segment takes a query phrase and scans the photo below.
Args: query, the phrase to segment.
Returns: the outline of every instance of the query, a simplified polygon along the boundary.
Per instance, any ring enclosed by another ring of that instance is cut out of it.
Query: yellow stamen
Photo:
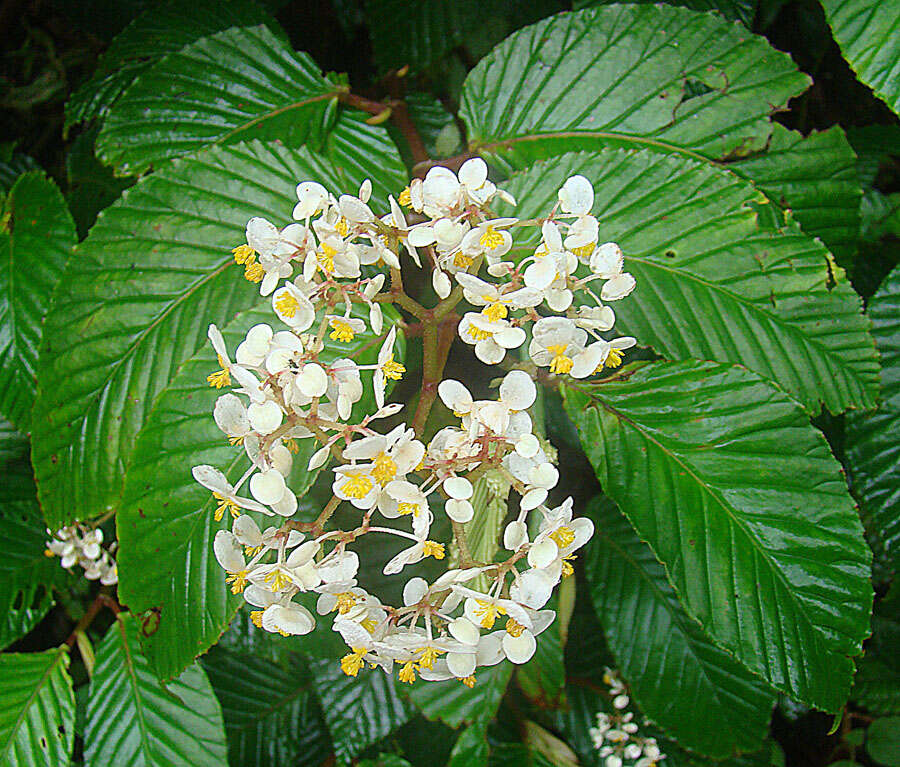
[[[465,270],[469,268],[473,264],[473,259],[469,257],[461,252],[458,252],[453,259],[453,263],[458,269]]]
[[[398,512],[400,516],[410,514],[416,517],[418,516],[420,509],[419,504],[404,502],[398,503]]]
[[[277,592],[283,589],[290,584],[290,577],[279,568],[271,571],[264,576],[264,581],[269,584],[272,592]]]
[[[335,225],[335,229],[342,237],[346,237],[349,232],[349,227],[346,218],[342,217]]]
[[[213,492],[213,497],[218,503],[214,513],[214,520],[218,522],[222,519],[226,510],[230,512],[233,518],[240,517],[240,508],[235,501],[228,498],[217,492]]]
[[[481,313],[491,321],[494,322],[506,318],[508,314],[508,309],[506,305],[499,301],[496,301],[485,306]]]
[[[358,673],[364,665],[363,657],[367,652],[366,648],[352,648],[352,652],[340,659],[340,668],[346,675],[356,677]]]
[[[253,283],[261,282],[265,275],[265,270],[259,263],[248,263],[245,267],[244,278]]]
[[[357,602],[357,597],[353,594],[349,592],[344,592],[336,594],[337,602],[336,600],[335,609],[341,614],[346,614]]]
[[[350,324],[342,320],[334,318],[330,320],[330,324],[333,329],[329,336],[333,340],[347,343],[353,340],[355,332]]]
[[[232,594],[238,594],[242,593],[247,582],[248,570],[242,570],[235,573],[227,573],[226,583],[232,583],[231,590]]]
[[[245,555],[248,557],[253,557],[262,550],[263,546],[261,543],[260,545],[255,547],[247,545],[244,546]]]
[[[479,618],[479,623],[482,628],[491,629],[499,615],[505,615],[506,612],[504,608],[491,602],[476,599],[476,607],[472,613]]]
[[[317,262],[321,270],[327,274],[333,273],[334,269],[334,257],[337,253],[336,249],[322,242],[321,248],[321,252],[317,251],[316,256]]]
[[[277,312],[285,317],[292,318],[295,316],[296,312],[299,307],[299,303],[295,296],[286,290],[278,298],[275,302],[274,307]]]
[[[445,556],[445,549],[444,544],[431,541],[425,541],[423,547],[423,553],[425,557],[432,556],[436,559],[441,561]]]
[[[253,624],[258,628],[262,628],[262,620],[263,610],[255,610],[250,612],[250,618]]]
[[[398,198],[398,201],[401,206],[407,207],[411,207],[411,192],[410,187],[407,186],[400,194]]]
[[[493,226],[489,225],[479,239],[479,243],[482,247],[493,250],[503,245],[504,239],[501,233],[495,230]]]
[[[574,569],[570,561],[578,558],[574,555],[570,555],[563,558],[562,563],[562,577],[565,578],[570,576],[574,573]]]
[[[296,455],[299,451],[299,446],[297,441],[293,438],[282,439],[282,443],[289,452]]]
[[[377,622],[372,618],[368,618],[361,621],[360,620],[360,624],[365,630],[371,634],[377,626]]]
[[[460,679],[461,683],[471,689],[475,686],[476,680],[475,674],[470,676]]]
[[[231,251],[237,264],[254,263],[256,256],[254,249],[245,244],[236,247]]]
[[[231,436],[227,439],[230,445],[235,446],[243,443],[244,437],[242,436]]]
[[[359,499],[366,497],[373,487],[372,479],[368,475],[362,474],[350,475],[340,491],[350,498]]]
[[[55,556],[54,552],[52,552],[49,548],[45,548],[44,552],[43,552],[45,557],[51,558]]]
[[[397,472],[397,465],[390,457],[383,452],[379,452],[374,459],[374,465],[371,474],[380,485],[384,486],[393,479]]]
[[[468,327],[468,332],[474,341],[480,341],[492,337],[493,333],[490,331],[479,328],[471,324]]]
[[[575,539],[575,532],[569,527],[565,526],[561,526],[549,534],[549,536],[557,545],[561,549],[565,548],[573,543]]]
[[[604,363],[606,367],[614,368],[619,366],[623,359],[623,354],[619,349],[611,348]]]
[[[400,380],[403,374],[406,370],[405,366],[401,363],[394,361],[394,356],[392,353],[387,361],[381,365],[381,370],[385,378],[393,380]]]
[[[564,343],[547,347],[547,350],[555,355],[550,364],[550,372],[554,374],[567,374],[572,368],[575,362],[569,357],[565,353],[567,347]]]
[[[415,674],[416,666],[413,661],[407,661],[402,667],[398,674],[399,681],[409,684],[412,684],[416,678]]]
[[[209,384],[217,389],[232,385],[229,371],[228,371],[226,362],[221,355],[216,355],[221,369],[209,375],[206,379]]]
[[[596,243],[589,243],[589,244],[579,247],[571,249],[571,252],[581,259],[588,259],[596,247]]]
[[[511,618],[506,621],[505,629],[508,634],[514,637],[520,637],[526,628]]]
[[[433,668],[433,664],[440,654],[442,654],[446,651],[431,647],[423,647],[415,651],[423,653],[418,660],[418,666],[429,669]]]

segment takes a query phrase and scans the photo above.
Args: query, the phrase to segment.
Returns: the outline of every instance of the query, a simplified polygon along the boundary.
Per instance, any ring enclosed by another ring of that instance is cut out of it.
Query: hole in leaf
[[[672,258],[676,257],[676,253],[675,251],[670,249],[671,250],[666,250],[664,254],[666,258]]]
[[[699,79],[689,77],[684,80],[684,93],[682,101],[686,101],[703,95],[712,92],[714,89],[710,87]]]

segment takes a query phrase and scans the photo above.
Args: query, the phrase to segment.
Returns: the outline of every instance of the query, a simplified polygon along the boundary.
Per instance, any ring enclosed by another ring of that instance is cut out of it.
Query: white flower
[[[590,261],[590,268],[593,273],[606,281],[601,290],[601,299],[606,301],[623,299],[635,289],[636,281],[632,275],[622,271],[624,264],[624,255],[618,245],[610,242],[602,245],[593,252]]]
[[[505,320],[492,321],[480,313],[469,312],[465,314],[459,324],[458,332],[461,339],[467,343],[474,346],[476,357],[486,364],[497,364],[502,362],[508,349],[518,348],[524,341],[526,337],[525,332],[520,328],[515,327]]]
[[[304,220],[314,215],[322,209],[326,203],[329,196],[327,190],[320,184],[316,182],[304,182],[299,184],[296,189],[296,193],[299,201],[294,207],[292,216],[296,220]]]
[[[379,352],[377,365],[373,380],[376,402],[379,408],[384,406],[385,389],[387,380],[400,380],[406,368],[400,363],[395,361],[393,348],[396,336],[396,327],[391,327]]]
[[[304,635],[310,633],[315,628],[315,619],[305,607],[291,602],[285,604],[272,604],[263,611],[261,622],[262,628],[267,631],[284,635]]]
[[[540,367],[549,367],[552,374],[568,374],[574,366],[574,358],[584,350],[588,334],[571,320],[563,317],[549,317],[537,321],[533,328],[533,337],[529,347],[529,354],[536,365]]]
[[[221,520],[226,509],[236,518],[240,513],[241,508],[272,515],[272,512],[260,503],[251,499],[238,496],[235,489],[227,480],[224,474],[214,467],[207,465],[200,465],[192,468],[192,475],[197,482],[212,492],[214,497],[219,503],[213,515],[217,521]]]
[[[558,197],[563,214],[580,216],[589,214],[593,206],[594,198],[593,186],[583,175],[572,175],[558,192]]]
[[[302,332],[308,329],[315,319],[315,310],[308,297],[292,284],[287,283],[273,293],[272,305],[276,315],[286,324],[297,332]]]

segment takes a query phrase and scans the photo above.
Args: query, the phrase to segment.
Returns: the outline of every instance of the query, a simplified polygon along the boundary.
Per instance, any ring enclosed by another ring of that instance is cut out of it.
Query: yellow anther
[[[581,259],[586,259],[590,257],[596,247],[596,243],[589,243],[589,244],[575,248],[571,249],[571,252]]]
[[[335,229],[342,237],[346,237],[349,233],[349,226],[345,218],[341,216],[341,218],[335,225]]]
[[[356,677],[358,673],[364,665],[363,658],[367,651],[366,648],[352,648],[352,652],[341,658],[340,663],[341,669],[346,675]]]
[[[397,466],[390,456],[380,451],[374,458],[371,474],[380,485],[384,486],[394,478],[397,472]]]
[[[253,624],[258,628],[262,628],[262,622],[263,610],[255,610],[250,612],[250,618]]]
[[[248,557],[252,557],[259,553],[262,550],[263,546],[261,543],[260,545],[255,547],[247,545],[244,546],[245,555]]]
[[[563,578],[569,577],[574,573],[574,569],[570,561],[578,558],[574,555],[570,555],[563,558],[562,563],[562,568],[561,572]]]
[[[475,599],[477,607],[473,610],[473,614],[479,619],[479,624],[482,628],[491,629],[499,615],[505,615],[506,612],[504,608],[491,602]]]
[[[471,689],[475,686],[476,680],[475,674],[470,676],[460,679],[461,683]]]
[[[54,552],[52,552],[49,548],[45,548],[44,552],[43,552],[45,557],[51,558],[55,556]]]
[[[359,499],[366,497],[373,487],[372,479],[368,475],[362,474],[350,475],[340,491],[350,498]]]
[[[247,582],[248,570],[242,570],[235,573],[228,573],[226,579],[226,583],[232,583],[231,590],[232,594],[238,594],[242,593]]]
[[[557,545],[561,549],[565,548],[573,543],[575,539],[575,532],[569,527],[565,526],[561,526],[549,534],[549,536]]]
[[[418,658],[418,663],[420,667],[429,669],[433,668],[434,663],[437,659],[439,655],[444,653],[446,651],[431,647],[423,647],[415,651],[423,654]]]
[[[415,517],[418,516],[420,509],[419,504],[404,502],[398,503],[398,512],[400,516],[411,514]]]
[[[570,372],[574,364],[573,360],[565,354],[567,347],[564,343],[547,347],[548,351],[555,355],[550,364],[550,372],[554,374],[566,374]]]
[[[293,318],[299,308],[299,303],[296,297],[288,291],[284,291],[275,302],[274,307],[277,312],[282,315],[289,318]]]
[[[221,367],[221,369],[209,375],[206,379],[209,384],[217,389],[232,385],[229,371],[228,371],[226,362],[220,354],[216,356]]]
[[[224,496],[217,492],[213,492],[213,497],[218,503],[214,513],[214,517],[215,521],[221,521],[226,510],[230,512],[232,517],[236,518],[240,516],[240,508],[235,501]]]
[[[494,229],[493,225],[489,225],[479,239],[479,243],[482,247],[493,250],[503,245],[504,239],[501,233]]]
[[[623,355],[621,351],[615,348],[611,348],[604,363],[606,367],[614,368],[619,366],[623,359]]]
[[[272,592],[277,592],[288,586],[291,582],[289,576],[279,568],[276,568],[265,575],[264,581],[269,584]]]
[[[458,269],[465,270],[469,268],[473,264],[473,259],[459,251],[453,258],[453,263]]]
[[[316,256],[317,262],[321,270],[327,274],[333,273],[334,269],[334,258],[337,253],[336,249],[322,242],[321,251],[317,251]]]
[[[526,628],[510,617],[505,624],[505,629],[508,634],[514,637],[520,637]]]
[[[343,592],[336,594],[336,600],[335,609],[341,614],[346,614],[357,602],[357,597],[353,594],[349,592]]]
[[[445,556],[445,549],[444,544],[431,541],[425,541],[423,545],[423,553],[425,557],[432,556],[436,559],[441,561]]]
[[[367,618],[359,622],[362,627],[371,634],[377,626],[377,622],[371,618]]]
[[[506,318],[508,314],[508,309],[506,305],[499,301],[496,301],[485,306],[481,313],[492,322],[495,322]]]
[[[490,331],[479,328],[474,325],[470,324],[468,330],[470,336],[476,341],[484,340],[492,337],[493,333]]]
[[[261,282],[265,275],[265,270],[259,263],[246,263],[245,268],[244,277],[249,281],[255,283]]]
[[[231,251],[237,264],[241,264],[254,263],[256,256],[256,254],[253,248],[246,244],[235,247],[232,251]]]
[[[333,329],[329,336],[332,340],[348,343],[354,339],[355,332],[350,324],[340,319],[333,318],[329,322]]]
[[[387,361],[381,365],[381,370],[386,379],[399,380],[402,378],[402,374],[406,372],[405,366],[401,363],[394,361],[394,356],[392,353]]]
[[[398,674],[399,681],[409,684],[411,684],[416,680],[415,672],[417,667],[413,661],[406,661],[401,668]]]
[[[282,439],[283,446],[291,453],[296,455],[299,451],[299,446],[296,440],[292,438]]]
[[[412,203],[411,198],[411,191],[408,185],[400,194],[398,198],[399,205],[406,207],[410,207]]]

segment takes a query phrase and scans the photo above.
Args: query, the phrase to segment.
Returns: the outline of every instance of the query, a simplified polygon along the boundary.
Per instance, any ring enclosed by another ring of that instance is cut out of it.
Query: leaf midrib
[[[141,733],[140,750],[146,754],[147,763],[151,765],[154,761],[150,747],[149,733],[147,724],[145,720],[143,708],[136,671],[128,642],[127,633],[123,621],[117,618],[117,627],[121,635],[122,645],[125,663],[124,664],[126,675],[131,685],[134,698],[134,709]]]

